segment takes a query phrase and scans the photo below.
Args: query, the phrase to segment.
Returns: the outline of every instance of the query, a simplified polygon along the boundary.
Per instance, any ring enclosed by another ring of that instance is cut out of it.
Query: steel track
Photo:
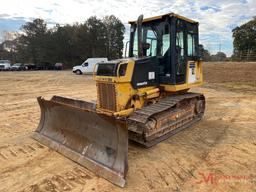
[[[165,98],[154,104],[149,105],[141,109],[134,112],[127,120],[127,125],[129,132],[129,139],[134,141],[146,147],[150,147],[166,139],[184,129],[189,127],[196,122],[200,120],[203,116],[205,108],[205,99],[202,94],[194,93],[184,93],[186,94],[169,96]],[[150,122],[156,122],[155,128],[150,127]]]

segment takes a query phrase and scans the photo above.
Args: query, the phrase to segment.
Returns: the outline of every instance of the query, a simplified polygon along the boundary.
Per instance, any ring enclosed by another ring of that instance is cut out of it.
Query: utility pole
[[[221,39],[219,39],[219,53],[221,52]],[[218,61],[221,61],[221,57],[220,54],[218,54]]]

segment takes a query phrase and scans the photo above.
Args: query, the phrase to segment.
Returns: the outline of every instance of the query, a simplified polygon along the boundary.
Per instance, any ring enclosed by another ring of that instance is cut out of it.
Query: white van
[[[73,73],[76,73],[77,75],[86,74],[92,74],[93,72],[93,71],[95,64],[102,62],[106,62],[109,60],[106,58],[88,58],[87,60],[82,63],[82,64],[78,66],[74,66],[73,69]]]
[[[0,60],[0,70],[10,70],[11,66],[11,64],[9,60]]]

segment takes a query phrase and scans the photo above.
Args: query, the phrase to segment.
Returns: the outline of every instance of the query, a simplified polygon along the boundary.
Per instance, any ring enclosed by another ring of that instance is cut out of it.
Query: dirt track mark
[[[169,174],[164,171],[164,173],[161,173],[159,169],[157,167],[156,170],[162,180],[163,182],[164,180],[164,182],[168,187],[169,185],[169,184],[167,180],[166,179],[166,175],[167,175]]]
[[[140,170],[144,178],[147,180],[147,184],[150,190],[154,190],[155,188],[153,182],[149,176],[147,176],[145,172],[143,171],[145,170]]]
[[[41,149],[45,148],[45,147],[36,143],[31,143],[33,144],[14,145],[5,146],[4,148],[0,148],[0,163],[1,161],[10,160],[16,158],[25,157],[23,156],[27,157],[33,155],[33,153]]]
[[[21,192],[34,192],[49,191],[54,192],[71,191],[76,188],[86,184],[88,180],[90,180],[94,177],[87,171],[76,167],[71,170],[63,173],[63,174],[54,175],[48,178],[45,178],[39,182],[35,184],[29,186],[22,190]]]

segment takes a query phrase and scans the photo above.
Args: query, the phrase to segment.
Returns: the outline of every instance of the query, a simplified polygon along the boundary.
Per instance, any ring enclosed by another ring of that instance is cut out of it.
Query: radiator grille
[[[104,83],[97,83],[98,94],[99,104],[100,108],[112,111],[116,111],[116,95],[115,86],[114,84]]]

